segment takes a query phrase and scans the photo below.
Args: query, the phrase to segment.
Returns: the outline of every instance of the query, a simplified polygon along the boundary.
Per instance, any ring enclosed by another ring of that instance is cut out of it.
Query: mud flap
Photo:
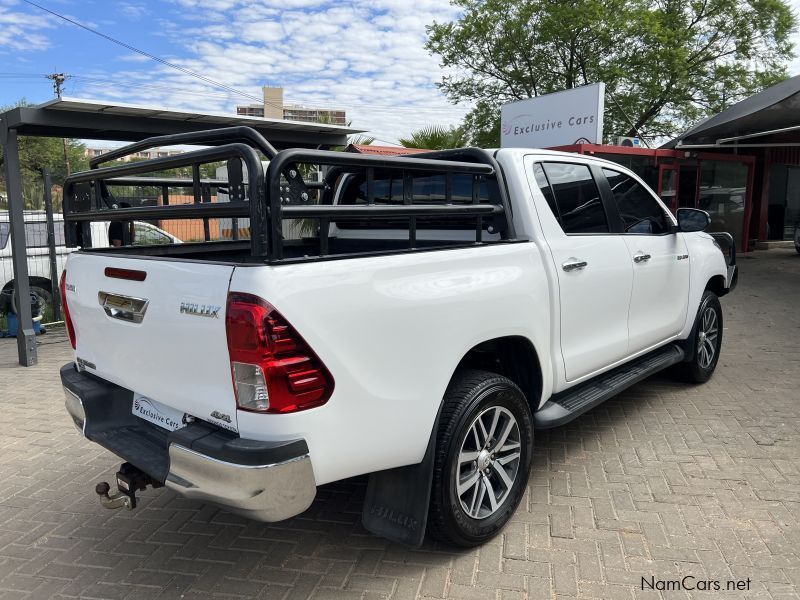
[[[369,478],[362,516],[362,525],[372,533],[398,543],[415,548],[420,547],[424,540],[430,500],[434,462],[434,451],[439,419],[434,427],[422,463],[372,473]]]

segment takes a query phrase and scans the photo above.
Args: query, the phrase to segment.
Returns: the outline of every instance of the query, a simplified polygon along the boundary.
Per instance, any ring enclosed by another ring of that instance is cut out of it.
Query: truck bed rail
[[[146,220],[202,219],[205,223],[205,240],[211,242],[208,219],[233,218],[232,240],[238,240],[242,229],[250,239],[250,259],[269,263],[330,258],[343,253],[334,247],[336,227],[408,231],[404,248],[393,238],[391,251],[419,251],[443,246],[430,243],[430,235],[420,237],[420,229],[454,229],[475,232],[446,247],[464,247],[514,239],[507,194],[500,170],[491,154],[474,148],[420,155],[389,157],[320,150],[290,149],[279,152],[257,132],[244,126],[224,129],[154,137],[124,147],[92,159],[90,170],[71,175],[65,180],[64,213],[67,245],[91,248],[90,221],[128,222]],[[160,205],[120,207],[109,188],[116,185],[147,186],[160,191]],[[210,147],[165,157],[100,167],[113,160],[122,159],[147,149],[177,144],[214,144]],[[225,161],[228,166],[228,182],[200,177],[200,165]],[[169,200],[171,187],[192,188],[192,204],[172,204]],[[192,167],[192,179],[164,176],[164,171]],[[384,253],[382,248],[353,249],[351,243],[346,256]],[[302,239],[287,239],[287,232],[295,222],[301,222]],[[226,190],[228,202],[212,198],[211,188]],[[316,181],[306,179],[309,173],[319,174]],[[265,172],[262,156],[270,161]],[[239,220],[249,221],[240,229]],[[155,173],[156,177],[136,177]]]

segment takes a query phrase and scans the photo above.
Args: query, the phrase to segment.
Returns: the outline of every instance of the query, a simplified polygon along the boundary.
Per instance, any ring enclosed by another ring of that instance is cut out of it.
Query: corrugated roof
[[[16,107],[0,115],[2,124],[22,135],[100,139],[120,141],[134,141],[153,136],[238,126],[248,126],[259,132],[277,148],[298,147],[338,146],[347,144],[347,135],[360,133],[364,130],[336,125],[246,116],[213,112],[205,113],[87,99],[63,98],[52,100],[36,106]]]
[[[385,146],[358,144],[350,144],[347,148],[347,152],[352,152],[364,154],[368,154],[388,156],[396,156],[430,152],[430,150],[415,148],[408,148],[396,146]]]
[[[267,126],[271,128],[326,133],[339,133],[350,134],[361,133],[365,131],[344,126],[259,117],[247,116],[217,112],[197,112],[183,111],[150,106],[121,103],[113,103],[88,99],[62,98],[51,100],[36,107],[47,110],[87,112],[127,116],[216,124],[223,123],[227,126],[243,125],[258,128]]]
[[[737,140],[731,138],[760,138],[752,141],[767,143],[773,141],[768,136],[781,133],[777,130],[800,127],[800,74],[755,94],[700,122],[684,133],[663,145],[662,148],[673,148],[682,146],[701,145],[709,147],[727,147]]]

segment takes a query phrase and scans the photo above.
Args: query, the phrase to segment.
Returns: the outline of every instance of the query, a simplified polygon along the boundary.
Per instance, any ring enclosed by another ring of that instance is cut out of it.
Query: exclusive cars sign
[[[501,148],[546,148],[581,143],[602,143],[604,100],[604,82],[581,87],[536,97],[503,105],[501,109]]]

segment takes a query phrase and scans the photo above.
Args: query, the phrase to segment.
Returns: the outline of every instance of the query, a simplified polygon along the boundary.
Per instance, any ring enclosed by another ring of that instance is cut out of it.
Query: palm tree
[[[451,126],[448,128],[436,125],[432,125],[412,132],[410,138],[401,138],[399,141],[402,146],[408,148],[419,148],[433,150],[440,150],[463,147],[467,145],[469,141],[467,134],[463,127],[459,127]]]

